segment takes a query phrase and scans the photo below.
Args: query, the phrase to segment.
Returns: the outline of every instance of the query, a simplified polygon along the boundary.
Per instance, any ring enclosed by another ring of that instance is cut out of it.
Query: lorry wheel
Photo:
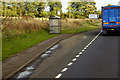
[[[118,35],[120,36],[120,31],[118,31]]]
[[[105,36],[109,33],[106,31],[107,30],[103,31],[103,36]]]

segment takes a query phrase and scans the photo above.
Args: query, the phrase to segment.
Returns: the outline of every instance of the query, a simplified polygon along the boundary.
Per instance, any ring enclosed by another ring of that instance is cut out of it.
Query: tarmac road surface
[[[86,32],[80,33],[64,40],[58,43],[59,47],[58,49],[54,50],[51,56],[46,59],[39,65],[31,76],[30,78],[118,78],[119,76],[119,64],[118,66],[119,60],[119,54],[117,53],[120,53],[119,51],[120,47],[120,36],[116,34],[111,35],[111,34],[108,36],[103,36],[101,30],[101,29],[97,30],[94,30]]]

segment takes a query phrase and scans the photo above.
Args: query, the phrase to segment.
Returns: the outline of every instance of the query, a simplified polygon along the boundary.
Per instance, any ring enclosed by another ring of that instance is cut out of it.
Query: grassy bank
[[[47,32],[49,32],[49,22],[47,21],[39,21],[31,19],[25,20],[27,19],[22,19],[20,20],[6,20],[1,24],[3,24],[2,31],[3,35],[2,33],[2,60],[3,60],[13,55],[22,51],[39,43],[50,38],[57,36],[58,35],[53,34],[51,35]],[[100,20],[90,20],[86,21],[82,20],[83,21],[77,20],[78,21],[74,20],[63,20],[62,23],[62,34],[69,33],[77,33],[90,30],[100,28],[101,22]]]
[[[13,38],[7,39],[3,39],[2,41],[2,45],[3,49],[2,50],[2,55],[3,53],[2,59],[4,59],[14,54],[24,50],[30,47],[34,46],[34,45],[39,43],[52,37],[57,36],[55,35],[50,35],[44,31],[39,31],[41,32],[34,32],[31,34],[29,34],[17,36]]]
[[[66,20],[68,21],[64,20],[62,26],[62,33],[77,33],[86,31],[96,29],[101,28],[101,20],[81,20],[77,19],[79,20]]]
[[[24,19],[18,20],[6,20],[3,22],[2,31],[2,60],[3,60],[11,56],[24,50],[41,42],[50,38],[57,36],[58,35],[51,35],[47,32],[49,31],[48,26],[49,26],[48,22],[44,21],[45,22],[38,21],[31,19],[27,20],[23,18]]]

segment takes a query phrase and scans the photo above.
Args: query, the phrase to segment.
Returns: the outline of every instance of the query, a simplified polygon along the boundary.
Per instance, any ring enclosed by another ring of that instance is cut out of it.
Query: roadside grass
[[[72,34],[82,32],[90,30],[97,29],[101,28],[101,21],[99,20],[90,20],[80,21],[82,20],[78,21],[79,20],[75,21],[71,21],[73,22],[69,21],[65,22],[62,24],[62,32],[63,34],[68,33],[74,33]]]
[[[24,50],[30,47],[34,46],[34,45],[39,43],[50,38],[57,36],[58,35],[51,35],[47,33],[45,33],[47,32],[43,30],[39,32],[34,32],[31,34],[22,35],[14,37],[15,38],[3,39],[2,42],[2,48],[3,46],[2,51],[2,56],[3,54],[2,58],[3,60],[9,57],[10,56],[11,56]]]
[[[40,21],[40,20],[38,21],[30,18],[29,20],[27,17],[27,20],[23,18],[19,20],[7,20],[2,23],[2,60],[3,60],[15,54],[20,52],[37,44],[43,41],[53,37],[58,36],[58,34],[49,34],[49,22],[45,20],[46,21]],[[73,33],[72,34],[86,31],[96,29],[101,28],[101,21],[99,20],[63,20],[62,23],[62,34],[71,33],[69,34]]]
[[[48,26],[49,28],[49,24],[48,21],[39,21],[32,19],[28,19],[28,20],[23,18],[19,20],[15,19],[17,20],[13,19],[9,20],[6,19],[2,24],[2,60],[3,60],[13,55],[22,51],[39,43],[50,38],[57,36],[57,34],[51,35],[50,35],[48,31],[49,31]]]

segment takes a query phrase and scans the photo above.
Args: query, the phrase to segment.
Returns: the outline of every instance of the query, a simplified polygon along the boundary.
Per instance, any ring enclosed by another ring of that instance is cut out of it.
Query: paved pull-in
[[[93,30],[95,31],[84,32],[86,33],[81,33],[69,38],[62,41],[58,44],[60,47],[59,49],[55,50],[51,56],[52,57],[47,58],[44,62],[40,64],[34,72],[34,74],[30,77],[33,78],[118,78],[119,71],[118,67],[119,67],[118,63],[119,57],[118,59],[119,53],[119,41],[120,37],[118,35],[102,36],[104,35],[100,34],[100,30]]]

